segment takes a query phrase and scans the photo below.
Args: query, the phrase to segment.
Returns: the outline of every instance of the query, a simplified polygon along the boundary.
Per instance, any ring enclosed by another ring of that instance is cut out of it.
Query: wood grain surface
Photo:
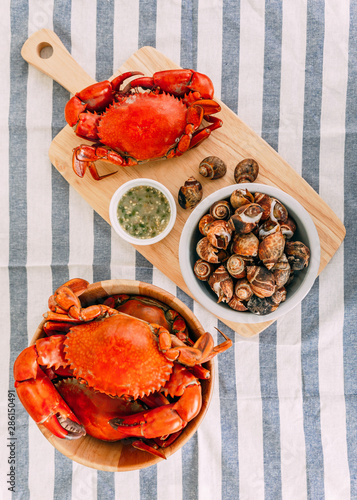
[[[257,182],[278,187],[297,199],[310,214],[316,226],[320,240],[321,250],[320,273],[335,253],[345,236],[345,229],[342,223],[331,209],[304,179],[272,148],[260,137],[246,125],[223,103],[216,99],[223,109],[216,115],[223,120],[223,127],[213,132],[210,138],[194,149],[186,153],[182,157],[163,161],[149,162],[139,166],[122,168],[117,174],[100,181],[94,181],[88,173],[81,179],[74,174],[71,164],[73,148],[83,143],[89,143],[77,137],[68,125],[52,141],[49,151],[49,156],[52,163],[75,190],[109,223],[109,205],[111,197],[118,187],[128,180],[141,177],[154,179],[164,184],[172,193],[176,200],[180,186],[192,175],[199,179],[203,187],[203,197],[207,196],[218,189],[234,183],[233,172],[237,163],[244,158],[253,157],[259,164],[260,170]],[[55,80],[73,94],[94,81],[74,60],[66,50],[57,36],[49,30],[41,30],[29,38],[22,48],[23,58]],[[181,274],[178,256],[179,240],[182,229],[190,212],[178,206],[177,220],[169,236],[159,243],[144,247],[135,247],[139,252],[183,290],[192,296],[185,283]],[[113,76],[131,70],[141,71],[147,75],[152,75],[155,71],[180,67],[152,47],[143,47],[133,54]],[[227,173],[223,178],[212,181],[206,179],[199,175],[198,168],[200,161],[211,154],[224,160],[228,168]],[[254,325],[230,322],[220,318],[228,326],[243,336],[252,336],[262,331],[273,322],[269,321]],[[115,166],[105,163],[96,162],[101,175],[119,169]],[[41,49],[45,46],[52,46],[53,55],[48,59],[41,59]]]

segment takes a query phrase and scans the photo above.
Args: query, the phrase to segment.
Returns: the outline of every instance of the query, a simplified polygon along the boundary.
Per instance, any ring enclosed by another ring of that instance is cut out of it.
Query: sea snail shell
[[[202,184],[193,177],[190,177],[184,184],[180,189],[178,195],[178,201],[181,207],[185,209],[192,208],[200,202],[202,198]]]
[[[272,296],[276,289],[275,281],[273,273],[264,267],[262,266],[247,266],[247,278],[251,286],[253,293],[257,296],[261,298],[268,297]]]
[[[255,181],[258,175],[259,171],[259,166],[257,162],[253,159],[248,158],[243,160],[236,165],[234,173],[234,178],[236,183],[253,182]]]
[[[207,233],[207,237],[210,243],[217,248],[227,249],[228,245],[231,240],[233,230],[231,226],[227,221],[223,220],[214,220],[209,226]]]
[[[233,295],[233,281],[226,270],[222,264],[216,270],[209,278],[208,282],[211,288],[216,294],[218,297],[218,303],[223,302],[228,302],[232,299]]]
[[[207,235],[207,232],[211,223],[215,220],[214,217],[209,214],[206,214],[200,219],[198,227],[201,234],[205,236]]]
[[[231,218],[232,223],[233,222],[236,232],[242,234],[251,232],[256,226],[260,220],[263,212],[263,208],[259,204],[255,203],[250,203],[250,204],[239,207]]]
[[[215,179],[223,177],[226,173],[227,169],[226,164],[219,158],[215,156],[210,156],[202,160],[199,166],[199,173],[203,176],[209,179]]]
[[[195,262],[194,267],[194,273],[197,278],[202,281],[208,281],[208,280],[210,276],[214,271],[215,267],[214,265],[202,259],[199,259]]]
[[[210,215],[216,219],[227,219],[230,217],[231,213],[231,209],[228,201],[224,200],[221,200],[214,203],[213,204],[210,208]]]
[[[214,247],[209,241],[207,237],[205,237],[198,241],[196,248],[196,251],[199,257],[204,260],[210,263],[219,263],[227,259],[227,253],[225,250]]]
[[[226,263],[226,266],[227,270],[231,276],[237,279],[242,278],[246,276],[245,263],[244,259],[241,256],[234,254],[229,257],[229,258]]]

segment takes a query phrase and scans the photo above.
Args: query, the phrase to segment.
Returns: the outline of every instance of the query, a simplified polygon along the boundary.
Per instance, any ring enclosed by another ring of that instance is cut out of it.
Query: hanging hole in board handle
[[[47,42],[42,42],[37,46],[37,50],[38,54],[41,59],[49,59],[53,54],[53,49],[52,45]]]

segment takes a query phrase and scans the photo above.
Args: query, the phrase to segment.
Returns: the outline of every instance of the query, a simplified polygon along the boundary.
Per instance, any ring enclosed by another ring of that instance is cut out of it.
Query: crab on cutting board
[[[122,83],[130,77],[143,74],[136,71],[127,72],[110,81],[107,80],[93,84],[74,95],[67,103],[65,109],[65,117],[67,122],[74,130],[77,135],[90,141],[97,141],[92,145],[82,144],[74,149],[72,163],[74,171],[79,177],[83,177],[87,169],[96,181],[116,172],[100,176],[95,165],[96,160],[107,161],[119,166],[130,166],[152,160],[171,158],[181,155],[209,137],[212,131],[222,126],[222,121],[213,115],[220,111],[220,106],[213,98],[214,88],[211,80],[205,75],[189,69],[158,71],[151,77],[136,78],[121,89]],[[203,119],[210,124],[201,127]],[[139,88],[150,91],[138,93]]]

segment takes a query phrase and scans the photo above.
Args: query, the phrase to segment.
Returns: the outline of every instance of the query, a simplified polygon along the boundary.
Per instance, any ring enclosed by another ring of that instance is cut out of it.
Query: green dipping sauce
[[[161,233],[167,226],[170,220],[171,212],[169,201],[161,191],[151,186],[141,185],[129,189],[122,197],[119,201],[117,209],[117,215],[119,223],[124,230],[131,236],[142,239],[153,238]]]

